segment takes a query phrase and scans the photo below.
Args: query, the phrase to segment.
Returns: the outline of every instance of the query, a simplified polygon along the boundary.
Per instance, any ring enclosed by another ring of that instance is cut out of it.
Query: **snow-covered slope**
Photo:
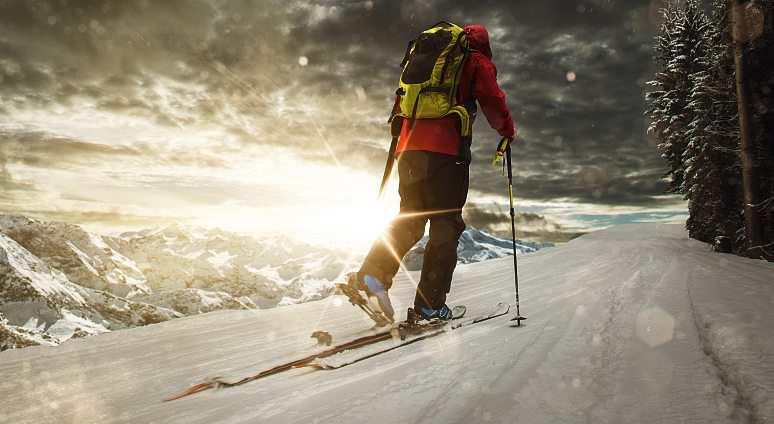
[[[512,241],[499,238],[474,228],[467,228],[461,236],[457,248],[458,262],[463,264],[472,263],[509,256],[513,253]],[[404,266],[411,271],[421,270],[423,262],[423,257],[429,237],[425,236],[416,246],[409,251],[404,259]],[[516,245],[517,254],[533,253],[542,248],[553,247],[551,243],[539,243],[517,240]]]
[[[330,331],[336,343],[366,334],[370,325],[361,313],[335,296],[320,301],[262,311],[222,311],[120,332],[102,334],[52,349],[35,347],[0,353],[0,421],[22,423],[96,422],[235,423],[306,423],[311,422],[442,423],[762,423],[774,421],[774,339],[771,328],[774,317],[774,264],[712,253],[710,247],[688,239],[680,225],[630,225],[587,235],[560,247],[519,257],[523,313],[529,318],[522,328],[510,328],[507,318],[489,321],[420,342],[333,372],[294,370],[236,388],[210,391],[167,404],[160,399],[211,376],[242,377],[321,348],[309,337],[314,330]],[[505,258],[457,267],[450,302],[466,304],[472,316],[499,301],[513,301],[512,260]],[[414,272],[397,278],[392,294],[400,311],[412,301]]]
[[[74,337],[102,333],[110,330],[159,322],[181,316],[173,311],[155,306],[126,300],[108,293],[85,288],[70,282],[65,275],[49,266],[5,234],[0,233],[0,350],[36,344],[54,345]]]

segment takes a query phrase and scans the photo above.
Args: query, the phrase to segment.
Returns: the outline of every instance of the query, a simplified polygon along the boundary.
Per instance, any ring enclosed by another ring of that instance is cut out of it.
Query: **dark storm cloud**
[[[548,2],[532,8],[520,2],[512,7],[508,27],[518,28],[516,37],[503,37],[509,41],[493,46],[503,86],[521,131],[522,144],[515,148],[516,166],[527,175],[516,179],[517,191],[521,196],[534,199],[566,198],[598,203],[621,204],[642,204],[652,202],[651,195],[663,193],[663,185],[659,183],[661,163],[655,148],[646,142],[641,89],[649,65],[651,33],[642,25],[652,11],[649,2],[606,2],[599,4],[588,2]],[[502,182],[491,172],[477,172],[472,186],[484,192],[501,191]],[[475,150],[482,166],[491,154],[497,140],[479,138]]]
[[[561,197],[601,203],[645,204],[651,202],[651,196],[662,193],[665,187],[660,181],[662,164],[654,147],[646,142],[641,89],[648,68],[654,15],[652,1],[607,2],[546,1],[542,2],[405,2],[376,2],[372,8],[348,7],[342,3],[331,17],[311,26],[297,25],[291,35],[290,47],[309,57],[311,62],[350,64],[335,82],[327,75],[316,76],[308,81],[343,89],[342,81],[355,81],[371,89],[370,94],[390,92],[397,74],[394,64],[402,55],[405,40],[424,26],[448,16],[465,23],[484,22],[492,33],[495,61],[525,142],[516,153],[525,159],[519,163],[525,171],[539,175],[519,180],[517,186],[525,197],[541,199]],[[479,159],[476,165],[484,166],[497,141],[495,136],[484,128],[482,116],[474,151]],[[478,169],[472,187],[485,192],[497,192],[500,182],[494,172]],[[568,72],[574,73],[575,81],[568,81]],[[362,44],[370,45],[369,50],[357,49]]]
[[[463,211],[463,217],[467,225],[504,237],[510,236],[511,229],[508,211],[496,204],[491,205],[472,203],[465,204]],[[573,235],[560,225],[540,215],[532,213],[519,213],[515,215],[519,238],[523,236],[529,237],[539,235],[541,240],[549,241],[549,239],[554,241],[563,240]]]
[[[77,97],[94,98],[98,108],[119,113],[147,116],[166,126],[184,126],[202,122],[224,125],[246,142],[287,146],[297,149],[306,158],[379,172],[387,142],[385,121],[398,74],[397,66],[408,40],[424,27],[442,19],[484,24],[489,28],[500,78],[520,130],[522,143],[515,151],[521,176],[516,184],[520,195],[534,199],[573,198],[600,203],[644,204],[664,189],[659,181],[662,165],[654,147],[646,142],[641,89],[648,72],[655,2],[634,0],[455,1],[449,0],[415,1],[186,1],[180,0],[121,2],[93,1],[0,1],[0,91],[6,108],[67,104]],[[480,115],[476,129],[473,188],[488,193],[501,193],[500,174],[485,165],[498,139]],[[576,75],[575,81],[568,81],[568,71]],[[287,110],[278,109],[279,102],[287,103]]]
[[[665,198],[658,201],[650,197],[655,194],[663,193],[666,187],[660,180],[661,172],[632,176],[626,175],[612,167],[594,166],[572,172],[553,172],[540,176],[519,177],[515,190],[518,196],[525,198],[548,200],[560,198],[577,200],[592,203],[618,204],[648,206],[670,205],[674,203],[673,199]],[[504,181],[499,183],[494,191],[503,192]]]
[[[54,135],[45,132],[4,129],[0,129],[0,159],[8,163],[16,163],[39,168],[63,168],[93,165],[99,163],[109,163],[110,159],[124,161],[133,160],[139,163],[152,164],[189,165],[205,167],[223,167],[228,164],[220,158],[209,154],[195,151],[169,151],[160,146],[141,144],[131,146],[111,145],[85,141],[69,137]]]
[[[38,167],[55,167],[71,161],[88,163],[102,156],[104,158],[119,156],[136,156],[140,153],[133,149],[86,142],[64,137],[52,135],[40,132],[13,132],[0,130],[0,151],[11,161]]]

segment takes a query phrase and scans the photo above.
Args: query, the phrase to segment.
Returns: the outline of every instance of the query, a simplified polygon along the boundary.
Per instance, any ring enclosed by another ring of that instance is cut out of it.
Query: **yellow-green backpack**
[[[468,43],[463,28],[455,24],[443,21],[424,31],[415,39],[410,42],[401,65],[402,69],[396,103],[400,108],[400,112],[394,110],[390,120],[397,116],[409,119],[410,129],[416,119],[438,119],[455,113],[460,119],[462,136],[468,136],[470,132],[468,111],[461,105],[457,104],[456,95],[462,69],[468,57]]]

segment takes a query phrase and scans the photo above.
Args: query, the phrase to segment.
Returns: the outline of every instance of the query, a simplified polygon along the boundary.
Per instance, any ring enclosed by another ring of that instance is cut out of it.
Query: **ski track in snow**
[[[321,349],[309,335],[316,330],[330,331],[336,344],[369,333],[370,321],[339,297],[282,308],[257,311],[221,311],[72,341],[57,347],[35,347],[0,353],[0,423],[120,422],[222,423],[313,423],[317,422],[436,423],[762,423],[774,421],[774,338],[769,324],[774,320],[774,264],[712,253],[708,246],[688,239],[680,226],[637,223],[591,234],[563,246],[519,257],[522,313],[530,318],[517,329],[504,317],[456,330],[335,371],[294,370],[234,388],[208,391],[166,404],[160,400],[212,376],[237,379]],[[511,257],[458,267],[449,302],[467,304],[469,317],[488,311],[499,301],[514,301]],[[414,272],[397,278],[392,292],[397,310],[405,310],[412,300]]]

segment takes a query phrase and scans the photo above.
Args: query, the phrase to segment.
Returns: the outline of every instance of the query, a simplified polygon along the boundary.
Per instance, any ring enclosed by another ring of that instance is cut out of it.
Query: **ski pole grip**
[[[495,166],[500,162],[505,154],[507,149],[509,149],[511,139],[507,137],[503,137],[499,143],[495,154],[492,161],[492,165]]]
[[[511,147],[509,142],[506,146],[505,153],[507,165],[507,173],[509,181],[512,182],[512,164]]]

